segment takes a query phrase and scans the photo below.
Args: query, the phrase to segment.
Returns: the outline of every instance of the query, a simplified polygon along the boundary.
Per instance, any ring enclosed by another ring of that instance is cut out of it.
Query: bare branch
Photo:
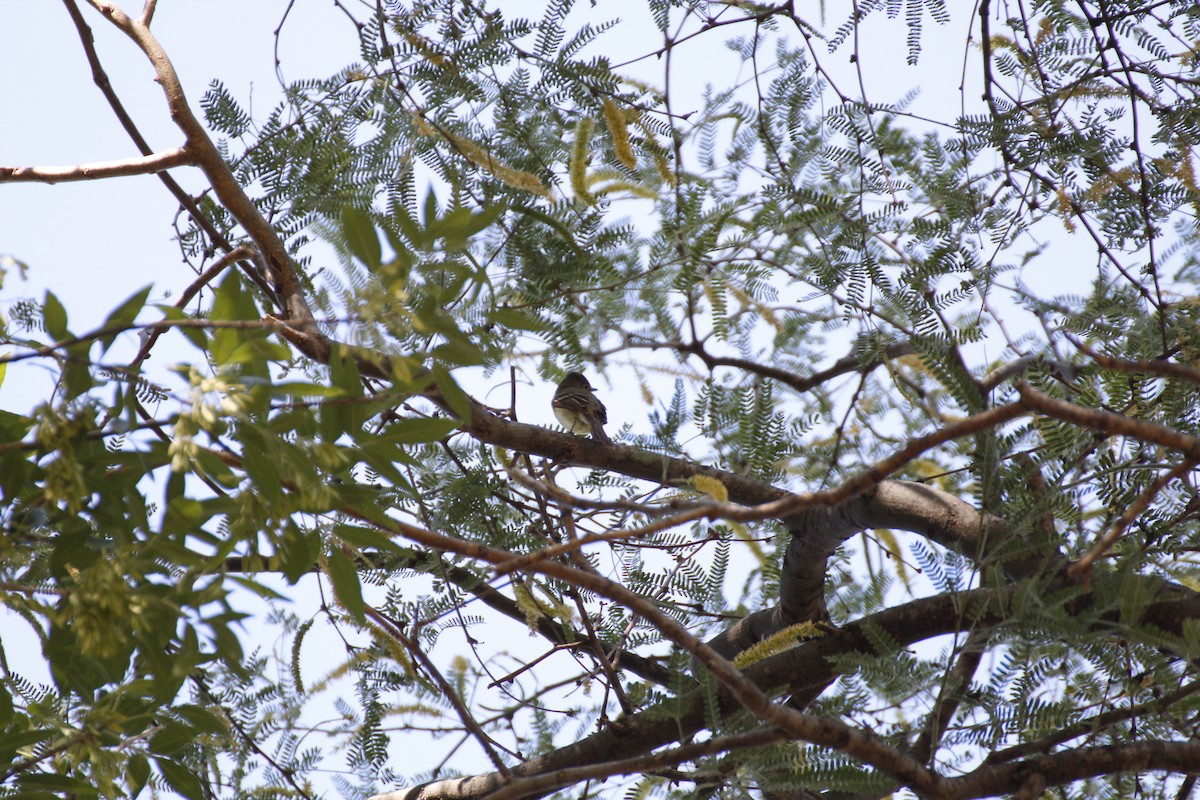
[[[855,352],[839,359],[827,368],[807,376],[801,376],[791,371],[741,358],[719,356],[709,353],[700,340],[690,343],[674,342],[655,342],[637,343],[626,341],[626,347],[664,348],[696,356],[711,370],[721,367],[735,368],[775,380],[798,392],[807,392],[839,376],[854,372],[869,372],[889,361],[914,353],[916,349],[908,342],[893,343],[884,347],[878,357],[863,362]]]
[[[64,0],[64,4],[75,26],[83,49],[92,72],[93,81],[108,102],[118,120],[143,156],[151,156],[154,151],[136,125],[114,90],[95,49],[93,34],[74,0]],[[208,218],[188,192],[167,172],[160,172],[156,175],[172,195],[210,239],[226,251],[234,250],[234,245],[226,239]],[[273,301],[277,300],[273,290],[251,266],[243,262],[241,266],[248,278]]]
[[[0,183],[39,182],[48,184],[158,173],[175,167],[195,164],[195,160],[186,147],[137,158],[80,164],[75,166],[17,167],[0,167]]]
[[[252,258],[255,254],[249,247],[242,245],[225,254],[215,262],[187,287],[175,304],[176,308],[182,309],[203,287],[207,285],[228,267],[244,259]],[[148,357],[155,344],[166,328],[158,327],[151,330],[144,338],[138,353],[130,364],[130,369],[137,369],[142,362]]]
[[[1068,340],[1102,367],[1128,373],[1147,373],[1165,377],[1179,378],[1200,385],[1200,370],[1183,364],[1167,361],[1166,356],[1149,361],[1136,361],[1112,357],[1096,351],[1074,337],[1067,335]]]
[[[163,90],[172,119],[186,137],[186,146],[208,179],[217,197],[259,247],[266,260],[276,292],[283,301],[289,325],[317,339],[320,335],[294,265],[285,245],[273,227],[250,199],[200,122],[193,113],[171,61],[157,39],[143,22],[132,19],[113,3],[106,0],[87,0],[90,4],[122,32],[134,41],[154,67],[157,81]]]
[[[1105,774],[1138,771],[1170,771],[1184,774],[1193,773],[1200,762],[1200,741],[1180,742],[1144,741],[1109,746],[1069,750],[1025,761],[980,767],[965,776],[947,779],[939,796],[948,800],[988,797],[1014,792],[1023,786],[1031,776],[1039,776],[1046,786],[1056,786]]]
[[[1165,710],[1177,702],[1200,692],[1200,681],[1194,681],[1177,690],[1147,703],[1136,704],[1084,718],[1073,724],[1064,727],[1042,738],[991,753],[985,763],[991,764],[1012,761],[1032,755],[1043,754],[1063,743],[1079,737],[1092,735],[1111,726],[1137,717],[1148,712]]]
[[[974,590],[915,601],[880,612],[848,625],[837,635],[805,642],[793,649],[745,668],[745,677],[765,689],[788,685],[793,692],[826,684],[834,675],[834,656],[851,652],[871,652],[873,647],[867,630],[885,630],[901,648],[929,637],[959,631],[963,618],[973,615],[980,626],[996,620],[1008,594],[989,590]],[[555,774],[566,769],[599,764],[641,755],[693,734],[709,723],[704,690],[696,690],[680,698],[677,713],[665,719],[661,714],[640,713],[563,748],[529,759],[511,770],[516,778]],[[445,780],[378,795],[372,800],[474,800],[504,787],[504,780],[496,773]],[[719,704],[726,713],[734,709],[727,693],[722,692]]]
[[[1184,454],[1194,461],[1200,462],[1200,439],[1154,423],[1142,421],[1110,412],[1090,409],[1051,397],[1034,389],[1026,383],[1016,384],[1023,403],[1032,409],[1059,420],[1111,435],[1128,437],[1157,444]]]
[[[410,654],[422,667],[438,687],[443,696],[455,710],[466,729],[475,737],[493,764],[503,777],[508,778],[511,773],[495,749],[496,743],[486,733],[475,719],[454,688],[420,646],[417,641],[403,632],[398,625],[369,605],[364,608],[366,614],[384,634],[391,637],[404,646]]]

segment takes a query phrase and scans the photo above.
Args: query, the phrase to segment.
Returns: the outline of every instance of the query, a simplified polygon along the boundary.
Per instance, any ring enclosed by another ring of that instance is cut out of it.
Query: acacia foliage
[[[966,55],[962,105],[933,120],[908,97],[874,98],[837,61],[871,66],[889,54],[860,44],[867,25],[882,24],[918,64],[952,20],[939,0],[830,6],[826,17],[794,7],[652,1],[637,10],[657,32],[654,54],[619,65],[621,27],[597,9],[556,0],[536,19],[476,3],[396,3],[355,12],[359,61],[324,80],[301,81],[261,120],[218,83],[197,104],[210,133],[180,124],[213,192],[187,204],[179,244],[199,278],[178,305],[152,305],[137,287],[97,332],[76,331],[55,295],[8,309],[9,359],[40,358],[61,376],[50,402],[0,414],[4,605],[38,633],[53,685],[40,686],[5,663],[0,691],[0,794],[133,796],[156,789],[191,797],[362,795],[425,782],[420,798],[570,794],[881,797],[902,787],[926,796],[971,797],[1056,790],[1061,797],[1187,796],[1196,749],[1197,418],[1196,187],[1198,6],[1190,2],[980,3]],[[612,448],[526,424],[550,419],[524,400],[530,380],[545,384],[585,367],[622,424]],[[671,94],[685,52],[726,46],[740,65],[698,98]],[[147,354],[173,338],[194,347],[193,365],[168,376],[142,368]],[[258,619],[289,647],[245,647],[246,593],[278,605]],[[153,324],[135,359],[114,346],[136,324]],[[315,263],[313,240],[329,242],[342,263]],[[341,651],[310,645],[319,630],[338,634]],[[315,612],[285,601],[322,591]],[[656,62],[655,80],[630,73]]]

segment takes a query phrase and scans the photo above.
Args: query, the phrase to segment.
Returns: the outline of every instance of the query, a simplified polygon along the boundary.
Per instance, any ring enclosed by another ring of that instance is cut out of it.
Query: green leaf
[[[314,531],[305,531],[293,521],[289,521],[278,547],[278,553],[280,564],[285,576],[293,584],[312,570],[317,561],[321,548],[320,536]]]
[[[456,420],[436,418],[402,418],[388,426],[385,440],[395,444],[407,444],[433,442],[441,440],[461,426]]]
[[[416,262],[416,258],[403,244],[396,235],[388,230],[388,238],[396,256],[381,267],[379,275],[385,289],[390,295],[396,295],[406,289],[412,268]]]
[[[364,604],[362,593],[361,584],[353,563],[340,547],[335,546],[330,549],[328,561],[328,573],[331,580],[335,594],[350,615],[356,620],[360,622],[364,621]]]
[[[500,205],[495,205],[473,213],[470,208],[460,207],[450,212],[431,230],[443,239],[447,250],[457,250],[465,247],[469,239],[493,223],[503,211],[504,207]]]
[[[200,327],[181,327],[174,329],[179,331],[194,345],[203,352],[207,352],[209,336],[208,331]],[[170,305],[156,304],[155,307],[163,312],[165,321],[191,320],[195,318],[179,308]]]
[[[241,301],[241,279],[236,271],[230,271],[217,289],[209,317],[214,320],[237,320]],[[228,328],[217,328],[213,334],[213,340],[210,352],[215,363],[219,366],[227,364],[243,340],[243,334],[240,330]]]
[[[274,396],[302,399],[313,397],[322,397],[326,398],[342,396],[342,392],[339,388],[322,384],[296,381],[298,382],[283,382],[270,384],[270,393]]]
[[[333,533],[351,546],[362,549],[399,554],[405,554],[407,550],[399,546],[387,535],[377,529],[359,526],[339,525],[334,528]]]
[[[66,311],[62,304],[53,292],[47,291],[42,309],[44,326],[48,334],[56,341],[68,338],[70,334],[67,328],[68,319]]]
[[[121,327],[131,324],[141,311],[153,286],[147,285],[127,299],[110,314],[101,327],[105,329]],[[120,332],[114,332],[101,338],[102,352],[106,352]]]
[[[287,346],[278,341],[274,341],[263,331],[234,331],[244,339],[229,356],[226,363],[241,366],[240,375],[265,379],[269,376],[268,363],[288,361],[293,356]]]
[[[512,329],[534,331],[542,331],[548,328],[547,324],[542,320],[526,312],[520,310],[507,308],[496,308],[489,311],[489,320],[494,323]]]
[[[229,489],[235,488],[240,482],[241,476],[231,468],[214,453],[205,449],[199,451],[195,457],[195,464],[197,473],[202,474]]]
[[[421,463],[394,443],[383,438],[364,436],[357,444],[364,462],[382,477],[390,481],[393,485],[404,488],[410,487],[410,483],[404,474],[397,468],[398,464],[416,467]],[[348,487],[340,487],[340,493],[346,503],[353,503],[353,498],[348,495]]]
[[[240,625],[237,631],[232,630],[229,625],[214,625],[210,625],[211,631],[211,638],[215,645],[215,655],[223,662],[236,668],[241,664],[244,654],[240,638],[244,635],[244,629]]]
[[[588,261],[588,253],[576,242],[573,234],[562,222],[542,210],[532,207],[514,206],[512,210],[543,223],[554,229],[571,248],[581,257]]]
[[[203,732],[223,736],[229,734],[229,727],[226,721],[201,706],[190,704],[185,704],[174,709],[176,713],[185,718],[192,727]]]
[[[447,321],[454,319],[445,311],[448,305],[454,303],[464,292],[464,288],[469,280],[478,279],[476,272],[468,266],[456,260],[447,260],[436,265],[435,277],[426,285],[433,302],[433,309],[437,316]]]
[[[425,334],[437,333],[448,337],[455,336],[465,336],[452,316],[446,312],[441,305],[430,303],[413,309],[414,313],[413,324],[414,329],[420,333]]]
[[[97,796],[98,792],[97,787],[85,781],[70,776],[53,773],[22,773],[17,776],[17,784],[22,789],[35,790],[71,795]]]
[[[21,440],[33,427],[33,422],[31,418],[0,409],[0,442],[13,442]]]
[[[349,348],[342,346],[335,347],[330,355],[330,362],[331,384],[341,390],[342,395],[352,397],[362,397],[364,392],[357,365]]]
[[[337,395],[322,403],[318,410],[318,419],[322,439],[327,442],[336,442],[343,434],[356,432],[361,425],[365,404],[356,403],[354,399],[363,397],[363,387],[356,363],[344,347],[335,346],[331,352],[329,361],[331,384],[338,390]]]
[[[180,534],[185,535],[199,527],[211,516],[212,512],[204,503],[192,498],[181,496],[168,501],[165,515],[162,521],[161,532],[165,534]]]
[[[284,602],[288,601],[288,596],[257,581],[243,576],[235,575],[230,575],[225,579],[235,583],[248,591],[266,599]],[[258,569],[265,568],[261,564]],[[247,571],[252,567],[246,567]]]
[[[193,742],[196,734],[187,726],[173,720],[165,719],[160,721],[160,728],[151,736],[148,744],[151,752],[164,755],[170,755],[181,750]]]
[[[438,222],[438,203],[435,191],[431,187],[427,193],[423,207],[423,218],[424,226],[428,229],[432,229]]]
[[[56,732],[52,729],[42,728],[20,731],[0,735],[0,763],[11,763],[18,750],[52,738]]]
[[[446,369],[440,365],[434,365],[431,370],[437,387],[452,411],[459,416],[459,420],[471,420],[473,404],[470,398],[461,388]]]
[[[441,361],[458,366],[477,366],[485,364],[487,360],[486,355],[483,350],[476,345],[465,336],[456,336],[434,348],[433,355]]]
[[[369,215],[360,209],[350,205],[345,205],[342,212],[343,234],[350,252],[361,261],[373,272],[378,271],[382,263],[382,254],[378,233]]]
[[[97,385],[92,376],[90,351],[94,341],[85,341],[66,348],[67,359],[63,367],[62,376],[62,383],[66,399],[74,399],[83,395]]]
[[[126,774],[127,788],[131,798],[135,798],[141,794],[150,777],[150,768],[148,759],[140,753],[132,754],[126,765]]]
[[[275,437],[266,433],[256,426],[244,425],[239,428],[243,439],[242,459],[244,468],[254,483],[254,491],[261,494],[268,505],[277,507],[282,503],[283,491],[279,469],[281,455],[278,451],[281,445]]]
[[[160,757],[154,759],[160,773],[169,786],[178,793],[192,800],[203,800],[205,795],[202,784],[196,775],[185,765],[169,758]]]
[[[417,249],[423,249],[429,245],[429,238],[426,233],[415,221],[405,208],[399,206],[391,219],[398,227],[401,234]],[[394,248],[399,254],[400,248],[396,247],[397,242],[392,242]]]
[[[90,695],[105,684],[119,681],[128,667],[130,647],[119,648],[120,652],[109,658],[101,658],[83,654],[72,631],[56,626],[51,629],[42,653],[50,664],[52,676],[59,687],[72,690],[82,695]]]

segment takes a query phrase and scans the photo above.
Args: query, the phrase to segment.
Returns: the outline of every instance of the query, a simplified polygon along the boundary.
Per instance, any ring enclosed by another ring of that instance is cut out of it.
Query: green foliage
[[[1197,4],[1035,4],[1026,18],[986,15],[968,60],[986,78],[985,99],[930,121],[915,95],[855,98],[831,57],[869,67],[879,56],[860,45],[868,20],[904,37],[907,64],[925,63],[953,13],[941,0],[865,0],[848,19],[806,20],[795,7],[649,1],[642,24],[662,32],[650,54],[622,52],[623,23],[563,0],[524,20],[507,7],[445,1],[354,10],[358,64],[292,86],[262,120],[217,81],[199,103],[227,163],[301,270],[293,287],[244,214],[215,186],[179,226],[180,249],[199,275],[229,243],[249,241],[256,255],[208,275],[200,304],[162,305],[162,339],[189,342],[196,362],[163,374],[123,353],[154,289],[136,290],[89,333],[55,293],[9,306],[3,332],[14,365],[36,357],[57,379],[53,395],[0,419],[0,601],[38,643],[52,687],[25,677],[0,645],[0,796],[318,796],[328,784],[350,797],[554,756],[579,739],[657,730],[654,747],[750,731],[760,724],[665,643],[666,619],[704,640],[796,591],[791,536],[825,536],[823,496],[781,519],[745,519],[723,506],[666,526],[661,520],[716,484],[737,504],[832,489],[868,474],[848,500],[869,501],[885,476],[929,485],[938,513],[891,509],[894,533],[825,540],[824,594],[799,599],[858,636],[823,635],[834,677],[805,713],[841,720],[906,755],[931,736],[923,761],[944,773],[1079,745],[1194,741],[1200,628],[1150,613],[1160,599],[1195,599],[1200,516],[1188,436],[1198,436],[1197,153]],[[823,791],[883,795],[899,788],[897,774],[836,747],[784,742],[696,757],[599,790],[632,798]],[[594,444],[523,427],[551,422],[526,389],[576,368],[590,373],[619,445],[598,461]],[[1018,398],[1017,380],[1074,408],[1086,421],[1037,413],[938,442],[883,476],[878,464],[917,440]],[[955,597],[982,585],[999,598],[946,635],[877,619],[910,595]],[[650,61],[671,70],[692,42],[713,52],[720,35],[735,63],[700,94],[682,99],[677,74],[637,72]],[[1116,773],[1060,789],[1063,797],[1131,795],[1129,779]],[[951,498],[1003,520],[960,535]],[[1068,580],[1064,567],[1116,532],[1095,565]],[[752,655],[757,666],[794,656],[800,645]],[[955,702],[933,738],[934,708],[948,695]],[[982,656],[956,688],[955,668]],[[1125,418],[1116,434],[1096,411]]]

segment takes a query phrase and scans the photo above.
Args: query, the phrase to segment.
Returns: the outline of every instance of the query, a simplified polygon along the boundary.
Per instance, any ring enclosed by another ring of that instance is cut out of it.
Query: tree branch
[[[982,766],[962,777],[945,779],[940,797],[946,800],[964,800],[1001,795],[1015,791],[1033,776],[1039,776],[1046,786],[1056,786],[1106,774],[1136,771],[1170,771],[1185,774],[1195,773],[1200,760],[1200,741],[1179,742],[1144,741],[1100,747],[1075,749],[1014,763]]]
[[[837,655],[855,652],[874,652],[868,630],[885,629],[900,648],[961,629],[963,617],[975,618],[980,626],[999,620],[1008,594],[987,589],[973,591],[916,601],[873,614],[843,628],[838,635],[807,641],[792,649],[746,668],[744,677],[765,691],[787,685],[792,692],[826,684],[835,674],[834,660]],[[688,737],[709,724],[705,691],[699,688],[679,698],[677,715],[667,717],[660,712],[638,713],[584,739],[511,768],[516,779],[549,774],[562,770],[604,763],[639,756],[671,742]],[[377,795],[371,800],[474,800],[504,787],[504,781],[496,772],[446,780]],[[725,714],[738,707],[728,692],[720,689],[717,703]]]
[[[1111,548],[1125,531],[1146,509],[1157,494],[1171,482],[1190,472],[1197,464],[1196,460],[1188,459],[1156,478],[1125,510],[1107,533],[1085,554],[1069,566],[1068,575],[1076,579],[1089,580],[1093,564]]]
[[[27,182],[40,182],[50,184],[75,181],[92,180],[157,173],[175,167],[195,164],[195,160],[185,147],[146,156],[112,161],[86,163],[74,166],[21,167],[0,167],[0,183]]]
[[[429,558],[429,554],[407,549],[401,553],[375,553],[359,551],[354,558],[363,569],[408,569],[434,574],[466,591],[492,609],[523,625],[530,625],[530,619],[518,603],[468,569],[439,562],[435,567],[422,567],[421,563]],[[621,655],[620,667],[646,680],[665,686],[672,680],[669,670],[655,660],[633,653],[626,652]],[[561,623],[545,615],[539,615],[533,624],[539,634],[555,646],[589,640],[587,636],[577,630],[569,630]],[[227,572],[244,573],[281,572],[275,559],[233,556],[222,561],[222,569]]]
[[[785,736],[778,731],[763,728],[741,734],[714,737],[700,743],[684,745],[644,756],[579,767],[565,768],[537,776],[517,779],[487,796],[489,800],[512,800],[542,794],[586,780],[604,779],[617,775],[644,773],[689,761],[705,756],[764,746],[785,740]],[[390,793],[379,797],[388,797],[398,793]]]
[[[869,372],[891,360],[917,352],[910,342],[897,342],[885,346],[879,356],[864,363],[855,352],[843,357],[824,369],[807,376],[802,376],[790,371],[741,358],[718,356],[709,353],[700,340],[689,343],[656,341],[639,344],[626,341],[627,346],[654,349],[663,348],[698,357],[712,371],[719,367],[730,367],[775,380],[799,393],[809,391],[836,377],[853,372]]]
[[[74,0],[64,0],[64,4],[75,26],[86,57],[92,72],[93,81],[108,102],[118,120],[143,156],[150,156],[154,151],[139,130],[114,90],[95,49],[93,34]],[[168,172],[158,172],[158,177],[167,189],[211,240],[227,251],[234,250],[234,245],[226,239],[207,217],[195,201]],[[244,274],[274,302],[278,302],[272,289],[251,265],[243,261],[240,265]],[[149,2],[143,11],[143,23],[149,26],[155,5]]]
[[[296,270],[286,246],[272,226],[249,198],[190,107],[175,69],[161,45],[144,22],[132,19],[113,3],[106,0],[86,0],[98,11],[138,46],[154,67],[157,81],[162,87],[172,120],[185,136],[187,149],[194,154],[197,164],[205,174],[217,197],[264,254],[275,290],[283,303],[289,325],[317,337],[319,333]]]
[[[1146,422],[1110,412],[1090,409],[1051,397],[1036,390],[1026,383],[1020,382],[1016,385],[1023,402],[1030,408],[1053,418],[1082,427],[1111,435],[1128,437],[1160,445],[1188,456],[1190,460],[1200,461],[1200,439],[1151,422]]]
[[[507,780],[512,776],[494,746],[495,742],[486,733],[475,719],[454,688],[420,646],[416,640],[404,633],[398,625],[372,607],[368,605],[363,608],[367,616],[378,626],[380,630],[404,646],[425,671],[451,706],[457,713],[465,728],[479,743],[500,774]]]
[[[973,677],[981,662],[985,650],[986,638],[982,633],[972,632],[967,638],[953,665],[943,677],[937,700],[913,746],[913,755],[924,763],[929,764],[934,754],[970,685]]]

